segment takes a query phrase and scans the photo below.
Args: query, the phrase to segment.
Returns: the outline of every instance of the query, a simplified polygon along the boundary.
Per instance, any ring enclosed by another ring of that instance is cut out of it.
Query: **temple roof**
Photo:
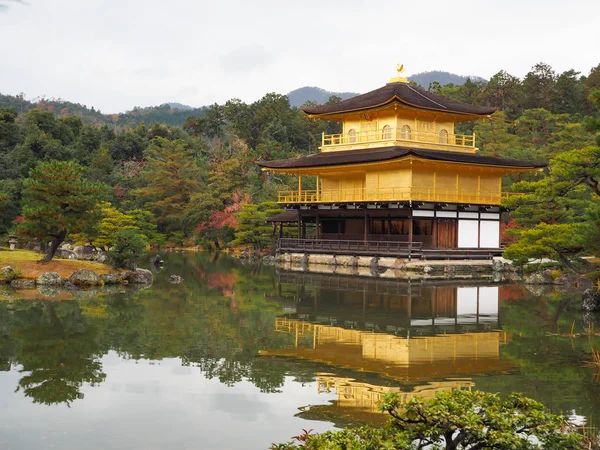
[[[299,217],[298,210],[287,210],[280,213],[270,217],[266,219],[266,223],[290,223],[297,222]]]
[[[342,151],[323,152],[302,157],[296,158],[267,161],[256,161],[259,166],[269,169],[292,169],[333,166],[378,162],[388,161],[405,157],[412,156],[434,161],[466,163],[477,165],[489,165],[505,167],[526,168],[536,169],[546,167],[546,163],[541,162],[507,159],[472,153],[426,150],[395,146],[393,147],[372,148],[366,149]]]
[[[497,109],[493,108],[471,105],[456,101],[430,93],[419,87],[400,82],[395,82],[386,85],[378,89],[337,103],[305,107],[301,108],[305,113],[311,115],[323,115],[343,113],[347,112],[365,110],[386,105],[395,101],[414,107],[451,113],[484,116],[494,113]]]

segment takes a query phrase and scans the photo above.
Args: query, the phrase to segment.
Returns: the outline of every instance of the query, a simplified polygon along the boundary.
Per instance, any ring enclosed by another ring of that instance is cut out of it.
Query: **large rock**
[[[596,311],[600,310],[600,294],[597,290],[591,289],[586,289],[582,296],[582,311]]]
[[[499,259],[494,259],[492,262],[492,270],[495,272],[503,272],[504,270],[504,262]]]
[[[177,275],[170,275],[168,279],[169,282],[175,284],[179,284],[183,282],[183,278],[181,276]]]
[[[35,280],[23,279],[18,279],[10,281],[11,287],[12,287],[16,289],[34,289],[36,284]]]
[[[534,274],[529,274],[524,276],[522,281],[526,284],[541,285],[546,284],[546,283],[542,274],[540,273],[532,273]]]
[[[153,280],[153,276],[150,270],[143,269],[138,268],[135,271],[128,273],[125,279],[130,283],[137,284],[152,284]]]
[[[554,275],[552,270],[548,269],[546,269],[541,273],[542,277],[543,280],[545,284],[554,284]]]
[[[89,245],[85,245],[81,246],[77,246],[73,248],[73,251],[76,257],[76,259],[81,260],[92,260],[94,257],[94,247],[93,247]]]
[[[65,249],[63,249],[62,248],[57,251],[57,256],[64,259],[77,259],[77,257],[75,253],[71,250]]]
[[[64,243],[60,245],[59,250],[73,251],[73,245],[72,245],[68,243]]]
[[[107,285],[112,285],[119,284],[121,280],[117,275],[113,274],[101,274],[100,277],[104,284]]]
[[[14,270],[11,266],[7,266],[3,268],[2,267],[1,274],[3,279],[7,281],[9,281],[14,279],[18,276]]]
[[[566,287],[590,288],[593,286],[593,282],[589,279],[585,277],[578,274],[566,274],[558,277],[554,280],[554,284],[559,285]]]
[[[31,242],[27,242],[24,246],[25,249],[32,250],[36,252],[41,252],[42,250],[42,245],[40,242],[32,241]]]
[[[87,269],[80,269],[71,275],[69,280],[73,285],[80,286],[95,286],[100,284],[100,279],[98,275],[94,271]]]
[[[98,262],[101,263],[105,263],[106,259],[107,261],[107,256],[106,252],[102,251],[103,250],[98,250],[94,255],[93,259]]]
[[[61,286],[63,283],[63,281],[59,274],[55,272],[45,272],[39,276],[36,282],[37,285],[56,286]]]

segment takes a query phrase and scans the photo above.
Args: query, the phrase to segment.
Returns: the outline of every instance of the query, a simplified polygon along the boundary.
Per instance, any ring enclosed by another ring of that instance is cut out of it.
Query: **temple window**
[[[413,222],[413,235],[427,236],[433,234],[433,221],[426,219],[418,219]]]
[[[382,139],[386,140],[392,138],[392,130],[390,126],[389,125],[385,125],[382,129]]]
[[[348,139],[350,143],[354,143],[357,142],[357,137],[356,132],[354,129],[350,129],[348,132]]]
[[[387,234],[388,224],[387,220],[375,219],[371,221],[371,233],[374,234]]]
[[[442,143],[447,144],[448,142],[448,131],[444,129],[441,129],[439,133],[439,143]]]
[[[401,139],[406,140],[411,140],[411,129],[408,125],[404,125],[401,130]]]
[[[409,235],[409,219],[391,219],[390,222],[390,234],[397,235]]]

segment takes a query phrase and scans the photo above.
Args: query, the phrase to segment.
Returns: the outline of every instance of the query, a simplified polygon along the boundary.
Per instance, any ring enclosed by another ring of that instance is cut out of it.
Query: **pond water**
[[[406,400],[418,394],[427,398],[442,390],[477,389],[507,394],[516,390],[543,402],[554,411],[565,413],[589,422],[600,415],[599,372],[585,364],[591,360],[591,348],[600,349],[599,339],[587,332],[597,319],[577,311],[578,294],[528,289],[518,285],[487,283],[413,282],[280,271],[272,267],[245,265],[225,255],[194,253],[168,253],[152,288],[136,291],[119,287],[115,292],[43,295],[36,291],[18,292],[0,287],[0,449],[267,449],[272,442],[284,442],[308,429],[318,432],[343,426],[382,422],[386,417],[377,411],[376,403],[384,392],[399,391]],[[169,284],[166,278],[175,273],[186,279],[182,285]]]

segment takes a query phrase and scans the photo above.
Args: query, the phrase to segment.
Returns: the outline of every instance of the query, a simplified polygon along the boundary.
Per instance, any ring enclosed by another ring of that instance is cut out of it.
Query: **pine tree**
[[[255,204],[244,204],[236,216],[238,223],[233,244],[238,245],[244,245],[248,244],[252,245],[255,251],[260,251],[266,246],[272,243],[274,239],[274,230],[272,225],[266,223],[266,219],[273,215],[282,212],[275,202],[264,202],[259,205]]]
[[[30,177],[24,181],[23,204],[23,221],[19,228],[21,233],[37,239],[44,239],[51,238],[50,246],[46,255],[42,258],[41,262],[49,262],[54,256],[58,248],[68,234],[82,232],[96,226],[101,216],[101,212],[98,203],[106,188],[103,184],[89,182],[83,177],[84,169],[76,163],[70,162],[49,161],[40,163],[30,171]]]

